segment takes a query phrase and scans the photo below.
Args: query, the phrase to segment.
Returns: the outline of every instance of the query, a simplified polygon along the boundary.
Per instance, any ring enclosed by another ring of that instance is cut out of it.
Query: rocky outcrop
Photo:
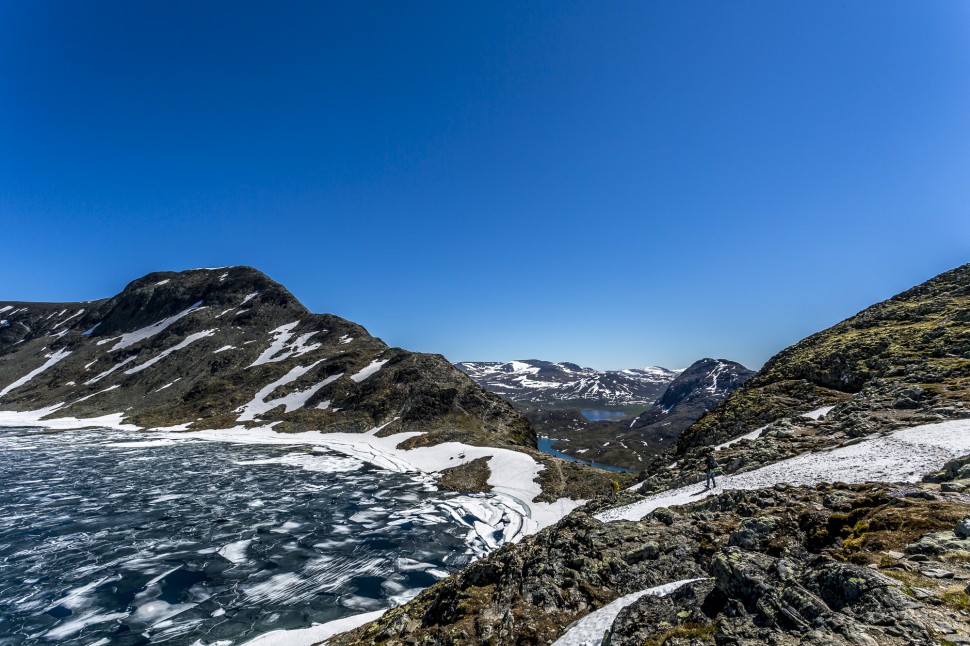
[[[891,487],[826,485],[815,488],[787,488],[728,493],[674,510],[660,508],[639,522],[599,523],[582,510],[516,546],[508,546],[422,593],[413,602],[387,613],[381,620],[329,642],[333,644],[495,644],[550,643],[564,634],[572,622],[624,595],[672,581],[701,578],[664,597],[644,596],[620,612],[603,644],[927,644],[970,640],[970,621],[963,610],[970,601],[962,587],[934,571],[938,569],[958,578],[968,575],[964,558],[943,559],[929,565],[906,557],[906,544],[932,531],[950,529],[970,511],[969,503],[954,494],[939,493],[934,484],[895,490]]]

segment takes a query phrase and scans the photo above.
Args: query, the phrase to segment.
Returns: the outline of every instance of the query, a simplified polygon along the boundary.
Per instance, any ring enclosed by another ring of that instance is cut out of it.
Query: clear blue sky
[[[680,368],[703,355],[731,358],[755,367],[783,347],[939,272],[970,261],[970,2],[954,2],[459,2],[421,3],[73,2],[0,0],[0,299],[79,300],[108,296],[147,271],[248,264],[283,283],[312,310],[349,317],[392,344],[462,360],[551,359],[609,368],[657,364]]]

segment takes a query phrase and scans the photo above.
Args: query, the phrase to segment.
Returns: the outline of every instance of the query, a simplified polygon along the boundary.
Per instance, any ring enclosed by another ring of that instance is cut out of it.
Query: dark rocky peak
[[[154,272],[132,282],[120,293],[106,302],[96,311],[88,315],[87,319],[100,324],[91,336],[101,337],[152,324],[189,310],[204,307],[221,311],[229,308],[237,310],[265,307],[286,310],[297,316],[310,313],[289,291],[257,270],[249,267],[227,267],[214,269],[199,269],[180,272]]]
[[[687,400],[699,398],[713,398],[719,401],[735,390],[756,373],[736,362],[720,359],[704,358],[694,363],[678,375],[668,386],[664,393],[657,402],[656,407],[669,410]]]

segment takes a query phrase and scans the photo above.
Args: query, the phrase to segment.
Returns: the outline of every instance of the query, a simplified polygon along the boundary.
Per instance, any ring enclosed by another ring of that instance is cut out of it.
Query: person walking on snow
[[[705,489],[709,489],[712,487],[716,487],[715,474],[719,469],[719,464],[716,459],[713,451],[708,451],[705,459],[706,471],[706,484]]]

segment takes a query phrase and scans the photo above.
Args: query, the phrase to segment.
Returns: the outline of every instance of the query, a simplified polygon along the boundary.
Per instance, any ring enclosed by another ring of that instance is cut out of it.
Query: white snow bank
[[[265,399],[281,386],[294,382],[319,364],[321,360],[306,366],[296,366],[279,379],[269,384],[256,393],[252,401],[235,410],[239,413],[238,421],[253,421],[256,417],[283,404],[286,412],[302,408],[311,397],[319,390],[340,378],[344,373],[332,375],[304,390],[296,390],[282,397],[271,400]]]
[[[242,646],[309,646],[326,640],[338,634],[357,628],[382,616],[387,610],[380,610],[372,612],[355,615],[321,624],[304,629],[288,630],[279,630],[270,632],[243,643]]]
[[[173,353],[184,348],[201,339],[214,335],[218,329],[211,329],[191,334],[179,343],[163,351],[156,356],[141,364],[131,369],[125,371],[125,374],[131,375],[141,371],[153,365]]]
[[[102,394],[121,387],[117,384],[111,386],[107,388],[96,392],[82,397],[78,399],[71,404],[72,405],[85,401],[94,397],[100,394]]]
[[[307,344],[308,340],[315,335],[317,331],[308,332],[299,336],[291,344],[290,340],[294,335],[293,329],[299,325],[300,321],[296,321],[281,326],[269,332],[273,335],[273,340],[268,348],[248,367],[252,367],[272,362],[276,362],[308,353],[321,347],[321,343]]]
[[[204,309],[200,300],[188,308],[176,314],[155,323],[144,328],[123,334],[117,344],[109,350],[113,352],[123,349],[141,341],[149,338],[159,333],[182,318],[198,310]]]
[[[688,579],[670,583],[636,592],[619,598],[607,605],[587,615],[570,626],[566,633],[553,643],[553,646],[599,646],[602,642],[605,632],[610,629],[620,612],[644,596],[665,596],[673,592],[682,586],[703,579]]]
[[[123,413],[117,413],[91,418],[81,418],[69,417],[41,420],[64,406],[63,402],[45,408],[29,411],[0,411],[0,426],[13,427],[44,427],[56,430],[62,430],[86,428],[108,428],[122,430],[142,430],[138,425],[123,423]]]
[[[86,385],[91,385],[99,381],[105,377],[111,374],[125,365],[137,359],[138,355],[135,354],[114,365],[110,368],[97,375],[83,384]],[[93,365],[94,361],[87,366]]]
[[[600,512],[594,517],[605,522],[620,520],[639,520],[655,509],[698,501],[725,490],[747,490],[768,487],[781,483],[797,486],[836,482],[855,484],[870,482],[916,482],[929,473],[941,469],[948,460],[970,453],[970,420],[955,420],[909,428],[863,441],[857,444],[813,453],[807,453],[744,473],[718,477],[719,487],[708,490],[697,484],[654,494],[634,503]]]
[[[836,406],[826,406],[804,413],[802,413],[801,416],[815,420],[818,420],[826,415],[833,410]]]
[[[352,380],[358,383],[362,382],[375,373],[385,364],[390,360],[374,360],[369,364],[357,373],[351,376]]]
[[[746,434],[740,436],[728,441],[715,446],[713,450],[717,451],[726,448],[742,440],[752,440],[757,439],[764,430],[768,428],[770,424],[758,428]]]
[[[40,374],[66,357],[72,352],[62,349],[46,356],[47,361],[37,368],[3,388],[0,392],[0,399],[11,391],[29,382],[31,379]]]

